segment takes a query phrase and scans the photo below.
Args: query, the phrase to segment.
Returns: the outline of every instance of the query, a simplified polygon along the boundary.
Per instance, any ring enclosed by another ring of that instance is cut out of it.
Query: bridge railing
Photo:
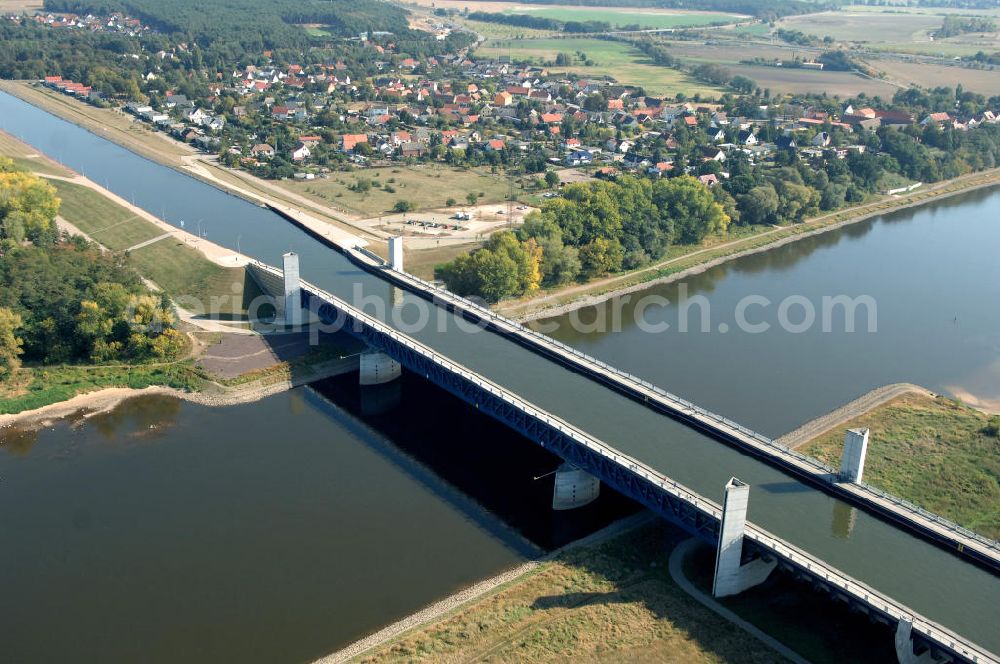
[[[721,520],[721,505],[699,495],[636,459],[613,448],[558,417],[536,406],[487,379],[441,355],[429,347],[407,336],[331,294],[303,281],[303,287],[355,320],[432,361],[443,369],[460,376],[483,390],[544,423],[588,449],[615,462],[663,490],[685,501],[715,520]],[[942,626],[910,611],[890,598],[848,576],[754,524],[748,522],[744,535],[759,546],[788,561],[896,620],[905,619],[912,620],[914,631],[939,644],[963,655],[973,661],[994,661],[993,656]]]
[[[483,305],[453,293],[435,284],[408,273],[395,273],[401,278],[411,281],[436,297],[471,311],[497,325],[505,326],[516,332],[530,337],[543,346],[553,347],[584,362],[598,367],[628,382],[652,392],[670,403],[675,409],[710,420],[773,450],[780,455],[788,457],[809,468],[818,478],[830,484],[836,483],[838,471],[814,457],[799,452],[777,441],[752,430],[736,422],[693,403],[659,387],[646,380],[620,369],[564,343],[504,316]],[[899,497],[865,483],[858,483],[859,487],[883,500],[932,522],[941,528],[975,542],[1000,556],[1000,542],[978,534],[946,518],[931,512]]]

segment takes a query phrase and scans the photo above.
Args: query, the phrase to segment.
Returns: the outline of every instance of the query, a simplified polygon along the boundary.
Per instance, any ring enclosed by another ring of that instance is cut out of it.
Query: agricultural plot
[[[965,89],[980,93],[988,97],[1000,92],[1000,70],[984,70],[955,66],[900,61],[895,59],[879,59],[868,61],[873,67],[885,73],[888,78],[901,84],[928,87],[946,86],[953,87],[960,83]]]
[[[749,65],[725,65],[734,74],[743,75],[753,80],[762,88],[767,88],[774,92],[797,93],[826,93],[832,96],[848,97],[863,92],[869,96],[881,96],[889,99],[900,88],[887,81],[866,78],[851,72],[828,71]]]
[[[548,6],[532,6],[514,5],[503,13],[524,14],[564,21],[595,21],[606,22],[616,27],[637,25],[645,29],[660,29],[692,27],[735,23],[747,17],[731,14],[708,12],[686,12],[663,10],[642,10],[631,8],[619,8]]]
[[[869,79],[850,72],[824,71],[744,64],[740,61],[754,59],[790,61],[797,57],[803,60],[817,55],[811,50],[799,48],[758,44],[746,44],[728,40],[711,43],[673,41],[667,42],[670,52],[686,62],[697,63],[711,63],[720,65],[735,75],[745,76],[755,81],[762,88],[768,88],[773,92],[801,93],[806,92],[825,92],[831,95],[850,96],[863,92],[871,96],[891,97],[897,88],[889,82]]]
[[[788,17],[779,21],[779,27],[792,30],[796,30],[819,37],[829,36],[838,41],[885,43],[931,42],[930,34],[941,26],[943,17],[923,14],[907,13],[896,13],[856,12],[839,11]]]
[[[479,56],[510,55],[515,59],[526,59],[541,63],[549,63],[555,60],[558,53],[584,53],[593,64],[589,66],[579,64],[568,66],[549,66],[550,72],[565,72],[592,77],[610,77],[621,83],[642,86],[649,94],[672,97],[679,92],[689,96],[696,94],[712,97],[718,96],[722,91],[717,87],[697,81],[682,72],[653,64],[643,53],[622,43],[586,38],[570,38],[566,39],[550,39],[494,41],[479,50]]]
[[[19,14],[25,12],[32,13],[36,11],[40,11],[43,7],[43,0],[0,0],[0,13],[15,13]]]

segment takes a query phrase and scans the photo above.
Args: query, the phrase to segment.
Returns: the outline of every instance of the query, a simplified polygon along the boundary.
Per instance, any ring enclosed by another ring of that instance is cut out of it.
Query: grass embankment
[[[30,146],[0,129],[0,154],[10,157],[14,162],[16,166],[30,172],[35,172],[49,175],[66,176],[73,175],[70,171],[35,150]]]
[[[675,245],[670,248],[665,258],[654,265],[587,283],[543,291],[525,299],[505,301],[494,307],[501,314],[523,318],[531,318],[557,314],[576,305],[582,306],[617,293],[636,289],[652,282],[669,280],[679,273],[793,240],[797,237],[825,231],[899,209],[916,206],[972,189],[1000,184],[1000,168],[987,171],[971,174],[921,189],[900,197],[883,197],[876,201],[814,218],[801,223],[782,227],[764,226],[732,227],[725,237],[711,236],[699,245]]]
[[[360,658],[364,662],[378,663],[423,661],[444,662],[606,661],[761,662],[781,661],[773,651],[697,603],[671,580],[667,567],[669,552],[683,535],[659,523],[597,545],[573,549],[481,599],[434,623],[417,629]]]
[[[226,268],[211,261],[199,252],[175,237],[171,236],[129,252],[126,259],[141,274],[156,284],[187,309],[199,314],[211,311],[215,314],[228,316],[244,314],[245,276],[243,268]],[[91,238],[113,251],[122,252],[143,242],[165,235],[163,230],[92,189],[72,183],[51,179],[61,198],[61,216]]]
[[[57,116],[86,128],[98,135],[113,141],[139,154],[169,166],[181,166],[181,157],[194,154],[194,149],[150,128],[122,111],[96,107],[60,93],[42,87],[27,81],[0,81],[0,89],[48,111]]]
[[[985,434],[991,416],[944,397],[932,398],[917,394],[908,394],[897,398],[807,443],[801,450],[834,466],[838,465],[843,446],[843,428],[863,427],[871,429],[864,479],[871,484],[917,504],[988,537],[1000,540],[1000,438]]]

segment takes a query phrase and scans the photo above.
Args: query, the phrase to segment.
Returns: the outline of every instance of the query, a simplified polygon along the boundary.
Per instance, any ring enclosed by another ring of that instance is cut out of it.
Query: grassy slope
[[[695,602],[673,583],[666,568],[666,560],[678,534],[657,525],[634,532],[602,544],[573,550],[437,623],[417,629],[359,660],[367,662],[452,662],[489,661],[494,663],[543,661],[752,662],[780,661],[772,651]]]
[[[53,175],[70,176],[71,172],[40,154],[33,147],[22,142],[11,135],[0,130],[0,155],[11,157],[17,166],[31,172]]]
[[[211,297],[220,297],[218,314],[232,314],[241,312],[244,280],[242,268],[225,268],[205,258],[201,253],[175,238],[170,237],[129,253],[129,261],[142,275],[151,280],[176,299],[181,298],[183,307],[202,314],[206,308],[193,305],[194,301],[209,304]],[[159,228],[91,189],[75,184],[52,180],[62,200],[61,215],[80,230],[110,249],[120,251],[164,234]]]
[[[1000,439],[985,436],[982,432],[989,418],[981,412],[945,398],[933,399],[912,393],[898,398],[807,444],[802,451],[834,465],[838,464],[843,444],[843,428],[866,427],[872,429],[864,477],[868,482],[944,516],[991,538],[1000,538]]]

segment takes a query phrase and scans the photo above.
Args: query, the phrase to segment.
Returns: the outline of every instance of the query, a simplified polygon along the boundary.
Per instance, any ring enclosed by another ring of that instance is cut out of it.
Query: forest
[[[186,345],[185,337],[174,328],[174,316],[168,299],[147,289],[137,273],[126,265],[124,257],[108,253],[79,236],[67,237],[56,232],[55,219],[61,204],[52,186],[36,176],[17,170],[11,160],[0,156],[0,381],[9,378],[24,361],[44,365],[67,363],[134,362],[174,358]]]
[[[316,23],[327,26],[330,32],[342,36],[354,36],[367,31],[387,31],[399,34],[408,32],[405,10],[377,0],[329,0],[319,3],[303,3],[290,0],[210,0],[194,3],[187,0],[45,0],[45,9],[49,11],[107,15],[117,11],[136,17],[161,32],[174,35],[205,48],[215,46],[231,50],[236,47],[250,53],[276,48],[306,48],[312,38],[296,24]]]

